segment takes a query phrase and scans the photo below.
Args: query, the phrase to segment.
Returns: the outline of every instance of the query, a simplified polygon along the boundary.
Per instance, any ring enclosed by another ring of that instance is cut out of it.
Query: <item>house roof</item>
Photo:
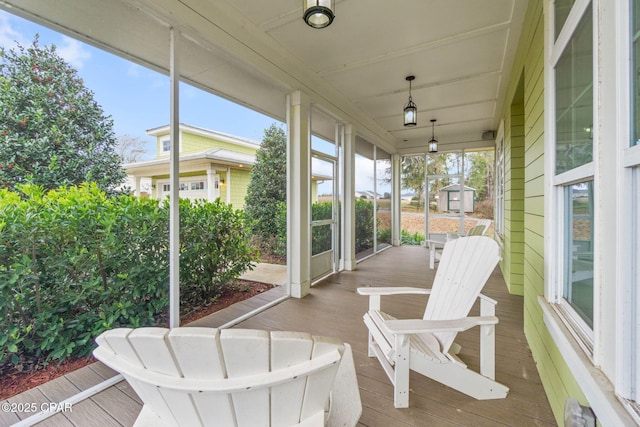
[[[256,160],[255,156],[224,149],[212,149],[203,151],[186,154],[180,156],[181,168],[181,172],[188,172],[190,167],[201,168],[206,164],[213,162],[226,165],[239,167],[252,166]],[[160,173],[168,173],[168,169],[170,160],[168,156],[163,158],[146,161],[122,165],[128,174],[158,174],[161,167],[166,166],[166,170]]]
[[[443,187],[438,191],[460,191],[460,184],[450,184],[450,185]],[[476,189],[466,186],[464,186],[464,190],[467,191],[476,191]]]
[[[503,107],[512,94],[506,93],[524,16],[529,2],[525,0],[488,0],[466,1],[403,0],[400,4],[382,0],[336,1],[334,22],[324,30],[312,29],[302,21],[302,2],[291,0],[186,0],[176,1],[154,0],[1,0],[0,7],[165,74],[169,73],[170,56],[169,41],[172,28],[183,36],[178,38],[179,69],[181,81],[233,101],[284,122],[288,113],[286,98],[298,90],[309,98],[312,133],[333,141],[336,122],[352,124],[358,141],[374,143],[387,152],[405,154],[424,152],[431,133],[430,119],[437,119],[435,132],[439,141],[439,151],[493,146],[494,141],[482,139],[483,132],[497,129]],[[409,94],[408,75],[416,75],[412,85],[412,97],[418,108],[418,126],[403,127],[402,110]]]

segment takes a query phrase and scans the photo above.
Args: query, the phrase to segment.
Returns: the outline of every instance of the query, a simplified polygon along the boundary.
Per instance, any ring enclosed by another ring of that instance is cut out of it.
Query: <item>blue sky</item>
[[[169,124],[169,77],[138,65],[16,16],[0,10],[0,46],[7,48],[15,48],[17,42],[24,46],[30,45],[38,33],[40,37],[40,46],[55,44],[59,55],[76,69],[88,88],[94,92],[96,101],[101,105],[106,115],[111,116],[114,122],[114,131],[117,137],[127,134],[147,142],[150,157],[154,156],[153,138],[146,134],[145,130]],[[180,122],[189,124],[258,141],[262,140],[264,129],[275,123],[281,123],[269,117],[182,83],[180,97]]]

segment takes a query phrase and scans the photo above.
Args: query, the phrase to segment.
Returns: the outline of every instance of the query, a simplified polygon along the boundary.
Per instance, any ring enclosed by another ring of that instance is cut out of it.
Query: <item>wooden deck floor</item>
[[[401,247],[390,249],[359,264],[357,271],[338,273],[313,287],[310,295],[302,299],[289,299],[241,323],[235,327],[275,330],[295,330],[336,337],[352,344],[363,407],[361,426],[552,426],[556,425],[537,373],[535,365],[523,334],[523,297],[508,295],[502,275],[496,269],[483,292],[498,301],[497,314],[500,320],[496,333],[496,379],[511,388],[506,400],[477,401],[420,375],[411,372],[410,409],[394,409],[392,398],[392,386],[376,359],[368,358],[366,352],[367,332],[361,317],[367,308],[367,298],[356,294],[356,288],[362,286],[414,286],[429,287],[434,274],[428,267],[427,250],[419,247]],[[141,408],[141,402],[125,381],[120,383],[80,403],[74,404],[72,412],[59,413],[38,425],[50,426],[131,426]],[[95,364],[16,397],[11,402],[38,403],[49,401],[57,402],[110,376],[112,372],[100,364]],[[397,317],[421,317],[426,299],[413,296],[383,299],[383,310]],[[459,335],[456,341],[464,347],[460,355],[473,369],[477,368],[478,330],[472,330]],[[218,326],[229,322],[230,311],[215,314],[198,322],[198,326]],[[12,414],[1,412],[0,425],[10,425],[29,414]],[[237,305],[232,312],[240,314],[248,309]],[[266,301],[279,295],[260,296]],[[251,309],[256,301],[244,303]]]

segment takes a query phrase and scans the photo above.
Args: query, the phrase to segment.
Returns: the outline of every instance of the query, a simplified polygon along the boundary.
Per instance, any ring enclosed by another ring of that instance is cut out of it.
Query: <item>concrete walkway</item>
[[[282,265],[265,263],[258,263],[253,270],[249,270],[240,276],[240,279],[280,286],[284,286],[286,282],[287,269],[286,265]]]

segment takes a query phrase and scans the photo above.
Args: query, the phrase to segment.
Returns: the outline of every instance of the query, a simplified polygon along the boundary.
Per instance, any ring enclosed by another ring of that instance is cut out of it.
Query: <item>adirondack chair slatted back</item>
[[[477,225],[473,227],[467,232],[467,236],[480,236],[485,234],[486,227],[483,225]]]
[[[314,420],[313,425],[323,425],[328,399],[345,346],[333,339],[296,332],[272,332],[243,329],[194,328],[163,328],[115,329],[104,333],[95,340],[100,344],[94,355],[110,367],[121,372],[147,406],[169,425],[186,426],[248,426],[267,425],[292,426],[308,420]],[[299,369],[294,376],[269,383],[270,374],[287,372],[292,369]],[[320,356],[328,361],[321,366],[315,365],[313,369],[305,368]],[[211,387],[204,390],[189,387],[189,379]],[[226,387],[231,381],[236,381],[230,392]],[[151,381],[145,381],[147,371]],[[160,380],[163,384],[154,383],[153,379]],[[251,385],[253,377],[257,383]]]
[[[500,258],[498,245],[493,239],[482,236],[470,236],[446,242],[425,311],[424,319],[433,320],[447,320],[467,317],[473,305]],[[441,351],[444,353],[448,351],[457,333],[434,333],[435,338],[439,341]],[[430,342],[433,338],[427,335],[422,337],[426,342]]]

